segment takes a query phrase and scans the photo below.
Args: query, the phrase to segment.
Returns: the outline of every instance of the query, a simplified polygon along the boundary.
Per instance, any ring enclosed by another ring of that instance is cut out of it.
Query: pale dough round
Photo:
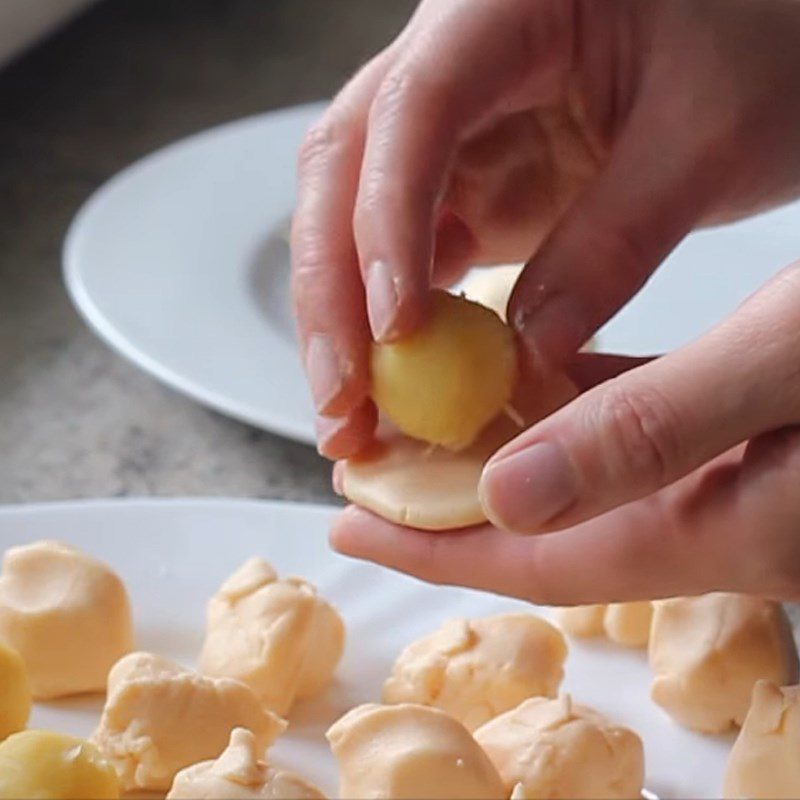
[[[475,525],[487,521],[478,496],[478,487],[484,464],[497,449],[520,433],[526,427],[543,418],[576,397],[578,393],[573,383],[564,376],[555,376],[533,397],[527,398],[528,408],[523,408],[520,402],[516,408],[523,418],[521,425],[504,416],[497,418],[470,447],[456,452],[436,447],[396,434],[391,434],[378,441],[369,452],[345,462],[342,473],[342,492],[348,500],[388,520],[405,526],[428,530],[445,530]]]

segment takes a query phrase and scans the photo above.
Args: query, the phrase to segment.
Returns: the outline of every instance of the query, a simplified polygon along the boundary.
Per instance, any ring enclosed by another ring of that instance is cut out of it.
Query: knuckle
[[[680,453],[676,432],[678,428],[676,414],[662,394],[656,390],[644,387],[630,388],[618,386],[611,388],[603,394],[597,407],[595,424],[600,433],[609,468],[618,474],[629,474],[649,480],[653,486],[662,486],[671,480]]]
[[[305,133],[298,151],[297,165],[299,174],[302,178],[315,170],[320,164],[324,164],[330,157],[348,138],[350,126],[346,121],[342,120],[335,110],[330,110]]]

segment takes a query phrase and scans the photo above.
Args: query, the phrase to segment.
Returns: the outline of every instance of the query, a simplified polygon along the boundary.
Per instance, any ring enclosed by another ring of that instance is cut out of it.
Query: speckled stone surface
[[[405,0],[106,0],[0,74],[0,503],[130,495],[220,495],[332,501],[328,466],[313,450],[226,419],[164,388],[110,351],[87,330],[70,305],[61,281],[60,245],[73,213],[93,190],[126,164],[167,142],[233,118],[330,96],[351,72],[400,28],[416,4]]]

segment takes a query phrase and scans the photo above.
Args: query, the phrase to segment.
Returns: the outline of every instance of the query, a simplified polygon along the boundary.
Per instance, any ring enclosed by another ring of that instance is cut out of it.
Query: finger
[[[377,423],[377,411],[374,404],[370,401],[365,401],[345,417],[341,418],[317,417],[316,424],[316,430],[319,454],[331,459],[344,459],[356,454],[361,450],[365,443],[371,440]]]
[[[368,390],[369,333],[363,289],[352,231],[352,217],[362,156],[368,108],[375,90],[394,56],[392,51],[384,51],[365,67],[342,91],[322,117],[307,134],[301,147],[298,164],[298,199],[292,225],[292,291],[303,356],[317,413],[328,416],[342,417],[363,402]]]
[[[654,357],[637,357],[600,353],[591,353],[579,352],[566,367],[567,374],[582,392],[623,373],[652,361]]]
[[[531,357],[546,371],[563,365],[589,338],[635,294],[675,245],[699,222],[723,179],[712,153],[703,152],[696,139],[663,127],[663,109],[642,105],[634,109],[619,136],[606,167],[587,191],[571,206],[524,269],[509,300],[508,322],[518,331]]]
[[[641,500],[563,532],[536,537],[520,537],[486,525],[461,531],[433,533],[403,528],[352,506],[335,521],[330,542],[342,553],[396,569],[432,583],[466,586],[552,606],[651,599],[721,590],[757,594],[782,600],[800,597],[797,531],[800,520],[800,499],[795,491],[800,474],[800,430],[769,434],[746,450],[740,447],[651,498]]]
[[[354,226],[366,291],[370,325],[376,341],[387,341],[408,333],[423,318],[430,286],[435,222],[451,161],[461,138],[485,116],[524,89],[529,102],[552,97],[567,71],[571,49],[570,4],[543,3],[537,14],[531,14],[528,0],[511,0],[501,3],[475,3],[470,0],[456,0],[437,6],[386,75],[376,93],[369,115],[368,132],[356,206]],[[534,17],[534,25],[520,26],[520,19]]]
[[[518,437],[495,454],[486,465],[480,487],[486,514],[497,526],[529,533],[565,528],[646,495],[669,484],[737,444],[762,433],[800,421],[800,382],[795,364],[800,347],[800,263],[783,272],[717,328],[693,344],[601,384]]]

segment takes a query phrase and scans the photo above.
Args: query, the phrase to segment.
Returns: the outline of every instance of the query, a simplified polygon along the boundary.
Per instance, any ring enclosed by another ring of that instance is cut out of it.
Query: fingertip
[[[318,452],[325,457],[334,460],[344,459],[354,455],[365,448],[371,442],[377,423],[377,410],[373,402],[368,398],[342,418],[335,418],[318,416],[315,423],[318,446]]]
[[[340,554],[354,557],[358,557],[360,552],[359,543],[361,539],[360,534],[363,530],[364,514],[363,510],[353,505],[349,505],[339,513],[332,523],[329,533],[329,542],[331,547]]]
[[[365,280],[368,318],[373,338],[377,343],[389,343],[407,336],[419,327],[425,317],[428,307],[429,283],[419,284],[406,276],[392,264],[383,260],[374,260],[366,270]]]

